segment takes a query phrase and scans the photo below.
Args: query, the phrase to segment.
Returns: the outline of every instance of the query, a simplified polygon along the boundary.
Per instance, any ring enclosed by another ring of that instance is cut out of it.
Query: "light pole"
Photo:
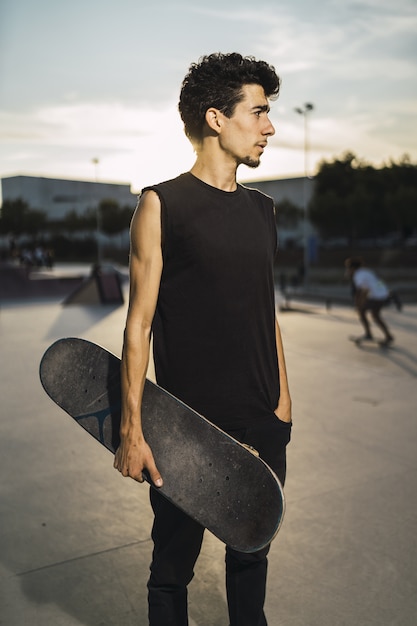
[[[101,249],[100,237],[101,225],[100,204],[98,201],[96,211],[96,229],[97,251],[97,263],[99,267],[101,264],[101,256],[102,258]],[[99,158],[96,157],[91,160],[95,168],[95,182],[98,183],[98,174]]]
[[[309,236],[308,207],[307,195],[308,193],[307,189],[308,173],[308,154],[309,150],[308,133],[308,115],[313,111],[314,107],[312,103],[306,103],[301,107],[297,107],[293,110],[304,117],[304,170],[303,193],[304,214],[303,243],[303,264],[304,282],[308,283],[309,257]]]

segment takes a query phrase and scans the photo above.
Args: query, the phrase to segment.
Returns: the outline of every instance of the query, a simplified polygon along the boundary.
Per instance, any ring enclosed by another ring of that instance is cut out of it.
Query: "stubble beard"
[[[243,164],[251,168],[257,168],[260,164],[260,158],[254,159],[254,158],[250,156],[246,156],[246,157],[242,159],[241,164]]]

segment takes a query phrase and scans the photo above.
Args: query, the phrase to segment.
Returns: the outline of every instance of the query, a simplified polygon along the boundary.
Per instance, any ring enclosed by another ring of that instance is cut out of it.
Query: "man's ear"
[[[216,133],[220,132],[222,125],[222,121],[223,115],[217,108],[211,107],[206,111],[205,118],[206,122],[210,129]]]

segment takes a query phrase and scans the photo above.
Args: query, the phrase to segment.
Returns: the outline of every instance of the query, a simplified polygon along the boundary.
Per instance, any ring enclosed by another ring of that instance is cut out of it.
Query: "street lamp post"
[[[102,258],[101,249],[100,235],[101,229],[101,224],[100,205],[98,201],[96,211],[96,229],[97,251],[97,263],[100,267]],[[95,167],[95,182],[98,183],[98,174],[99,158],[93,158],[92,161]]]
[[[308,176],[308,154],[309,150],[308,133],[308,115],[313,111],[314,107],[312,103],[305,103],[302,107],[298,107],[293,110],[304,117],[304,175],[303,188],[304,220],[303,237],[304,241],[303,252],[303,262],[304,266],[303,269],[305,283],[308,283],[309,257],[309,231],[308,208],[307,194],[308,194],[307,186]]]

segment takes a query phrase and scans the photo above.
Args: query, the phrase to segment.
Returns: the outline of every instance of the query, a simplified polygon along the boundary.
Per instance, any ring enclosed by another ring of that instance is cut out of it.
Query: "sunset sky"
[[[313,174],[320,160],[342,155],[347,149],[376,166],[407,153],[417,162],[417,4],[415,0],[341,0],[241,1],[155,0],[146,3],[140,0],[1,0],[0,11],[0,177],[22,174],[54,177],[131,183],[133,191],[190,169],[195,156],[183,132],[177,109],[179,87],[190,63],[207,53],[236,51],[272,62],[282,79],[281,97],[272,105],[271,119],[277,130],[257,170],[239,169],[240,180],[296,176],[304,173],[303,138],[303,118],[293,110],[310,101],[315,107],[309,117],[309,173]]]

